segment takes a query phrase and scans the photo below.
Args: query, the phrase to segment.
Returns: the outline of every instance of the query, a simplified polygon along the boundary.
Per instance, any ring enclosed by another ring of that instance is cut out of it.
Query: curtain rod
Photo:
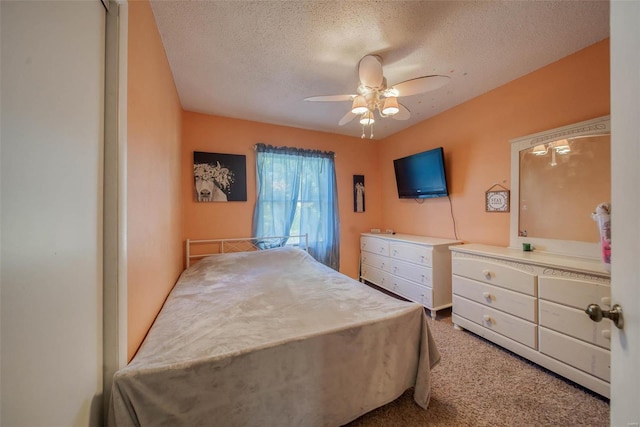
[[[325,151],[313,149],[300,148],[296,147],[280,146],[275,146],[268,144],[261,143],[257,143],[252,147],[254,151],[257,151],[259,145],[262,145],[269,149],[284,150],[295,150],[299,151],[303,153],[312,153],[316,154],[329,155],[335,158],[338,157],[336,153],[332,151]]]

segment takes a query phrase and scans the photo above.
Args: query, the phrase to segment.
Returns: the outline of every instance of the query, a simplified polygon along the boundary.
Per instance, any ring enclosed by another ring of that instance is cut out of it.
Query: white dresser
[[[365,233],[361,235],[360,279],[378,286],[407,299],[421,304],[429,310],[432,318],[436,319],[437,311],[451,306],[452,302],[451,281],[451,253],[448,246],[460,244],[460,241],[411,235],[397,234],[383,234]]]
[[[610,332],[613,325],[609,318],[597,323],[592,321],[584,311],[589,304],[596,303],[604,310],[610,310],[610,277],[599,261],[586,259],[552,255],[484,245],[471,244],[452,247],[453,322],[457,327],[466,329],[604,396],[609,397],[610,365]]]

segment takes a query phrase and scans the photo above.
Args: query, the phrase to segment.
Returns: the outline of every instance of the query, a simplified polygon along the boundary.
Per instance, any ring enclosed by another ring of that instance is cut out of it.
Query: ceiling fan
[[[427,75],[408,80],[389,86],[382,70],[382,58],[377,55],[366,55],[359,61],[358,66],[359,83],[356,94],[349,94],[306,97],[305,101],[352,101],[352,108],[342,118],[339,122],[340,126],[347,124],[359,116],[359,121],[363,129],[362,138],[365,138],[365,126],[370,126],[370,138],[373,138],[373,125],[375,121],[375,115],[376,109],[380,117],[391,117],[397,120],[408,120],[411,114],[407,107],[398,102],[398,97],[410,96],[438,89],[448,83],[449,77],[441,75]]]

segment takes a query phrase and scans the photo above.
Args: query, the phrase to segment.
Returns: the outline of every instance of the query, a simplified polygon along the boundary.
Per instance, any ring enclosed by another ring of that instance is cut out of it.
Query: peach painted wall
[[[276,146],[287,146],[336,152],[336,174],[339,197],[341,251],[341,272],[354,278],[358,278],[359,234],[379,226],[382,208],[380,196],[381,192],[377,152],[377,142],[353,137],[221,117],[184,111],[182,138],[182,202],[184,221],[182,237],[195,239],[212,238],[245,237],[251,236],[252,220],[256,197],[255,144],[260,142]],[[193,151],[198,151],[245,155],[247,164],[247,202],[195,202],[193,184]],[[366,213],[353,213],[353,174],[365,176],[366,198]]]
[[[182,110],[173,79],[161,40],[149,2],[145,0],[128,2],[129,17],[128,64],[127,195],[128,319],[128,358],[133,357],[182,269],[181,238],[182,234],[181,171],[180,155]]]
[[[385,139],[380,145],[380,162],[382,198],[382,226],[402,232],[454,239],[454,231],[448,198],[427,199],[420,205],[413,200],[398,200],[393,165],[393,159],[440,146],[444,147],[448,183],[459,240],[470,242],[509,246],[509,213],[485,213],[485,191],[497,182],[510,189],[510,139],[609,114],[610,109],[609,72],[609,40],[607,39],[520,78]]]

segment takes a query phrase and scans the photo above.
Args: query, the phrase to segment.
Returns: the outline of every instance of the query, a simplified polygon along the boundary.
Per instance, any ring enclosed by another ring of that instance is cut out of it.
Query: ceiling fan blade
[[[306,101],[320,101],[324,102],[329,101],[352,101],[356,96],[357,95],[347,94],[340,94],[342,95],[338,95],[316,96],[310,97],[303,99]]]
[[[341,119],[339,122],[340,127],[341,126],[346,124],[352,121],[357,115],[353,113],[350,111],[348,111]]]
[[[366,55],[359,61],[358,67],[359,81],[365,86],[374,88],[382,86],[383,80],[382,61],[380,57],[376,55]]]
[[[400,111],[391,117],[397,120],[407,120],[411,117],[411,113],[407,107],[400,103],[398,103],[399,110]]]
[[[445,85],[449,82],[449,77],[438,75],[433,75],[429,76],[425,76],[412,79],[393,85],[393,88],[398,91],[398,96],[408,96],[422,93],[435,90]]]

